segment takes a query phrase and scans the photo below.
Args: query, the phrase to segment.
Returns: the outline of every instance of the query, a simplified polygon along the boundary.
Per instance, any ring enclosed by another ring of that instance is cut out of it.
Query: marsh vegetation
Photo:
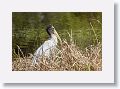
[[[101,71],[102,69],[102,13],[100,12],[79,12],[74,13],[66,12],[59,12],[61,13],[55,12],[46,12],[42,13],[32,12],[13,12],[12,15],[12,33],[12,61],[12,70],[15,71]],[[56,29],[62,40],[62,45],[58,44],[57,48],[58,48],[57,54],[53,55],[51,55],[51,60],[49,60],[45,57],[44,56],[38,61],[38,65],[32,65],[32,55],[35,51],[44,41],[48,39],[48,36],[45,29],[46,25],[51,24],[49,23],[53,24]]]

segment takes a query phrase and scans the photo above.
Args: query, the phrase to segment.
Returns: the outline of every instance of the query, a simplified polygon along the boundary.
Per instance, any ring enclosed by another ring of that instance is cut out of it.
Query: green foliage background
[[[102,40],[102,24],[99,23],[102,23],[102,12],[13,12],[12,15],[12,49],[16,51],[17,49],[17,45],[19,45],[24,54],[30,53],[34,53],[34,52],[44,41],[48,39],[48,36],[45,29],[48,24],[52,24],[56,29],[62,39],[69,39],[68,33],[66,32],[70,32],[72,29],[73,34],[73,38],[78,46],[81,48],[79,49],[84,49],[84,48],[89,46],[90,45],[96,45],[97,43],[95,35],[91,27],[90,22],[94,28],[95,32],[97,35],[98,41],[101,42]]]

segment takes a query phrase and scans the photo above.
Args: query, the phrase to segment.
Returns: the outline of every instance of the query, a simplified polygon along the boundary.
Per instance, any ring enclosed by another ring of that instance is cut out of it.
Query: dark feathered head
[[[54,29],[53,25],[49,24],[51,25],[48,25],[46,29],[47,33],[51,36],[51,34],[54,34],[55,27]]]
[[[59,42],[62,42],[60,37],[55,29],[53,25],[52,26],[51,24],[47,26],[46,30],[50,37],[51,37],[52,33],[53,34],[61,41]]]

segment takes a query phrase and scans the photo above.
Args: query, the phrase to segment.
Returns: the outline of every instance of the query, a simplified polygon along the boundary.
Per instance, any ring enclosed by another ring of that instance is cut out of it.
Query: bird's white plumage
[[[56,48],[57,43],[58,43],[56,35],[52,34],[50,38],[46,41],[38,48],[34,54],[33,58],[33,62],[36,63],[36,60],[39,60],[37,59],[43,55],[49,58],[52,51],[53,53]]]

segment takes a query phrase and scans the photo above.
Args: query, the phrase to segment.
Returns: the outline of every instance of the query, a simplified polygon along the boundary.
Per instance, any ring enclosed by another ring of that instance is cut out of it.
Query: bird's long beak
[[[62,43],[62,41],[56,30],[54,28],[54,33],[57,37],[60,42],[61,45]]]

